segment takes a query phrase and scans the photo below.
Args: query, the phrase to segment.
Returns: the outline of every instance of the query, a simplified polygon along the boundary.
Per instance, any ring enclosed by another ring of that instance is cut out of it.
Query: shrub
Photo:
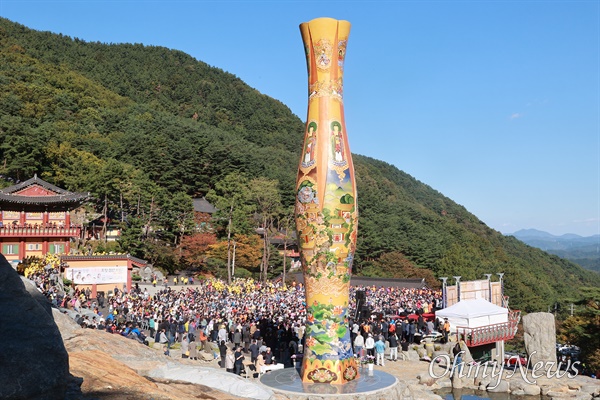
[[[234,274],[235,276],[235,278],[244,278],[244,279],[253,277],[252,276],[252,273],[246,269],[242,268],[235,268]]]

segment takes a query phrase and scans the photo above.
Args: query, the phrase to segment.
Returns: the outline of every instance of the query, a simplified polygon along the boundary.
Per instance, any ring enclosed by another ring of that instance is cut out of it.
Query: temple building
[[[193,198],[194,219],[196,226],[196,232],[212,232],[213,230],[212,219],[214,214],[218,211],[216,207],[209,202],[205,197]]]
[[[43,256],[47,254],[69,254],[71,250],[70,246],[71,240],[81,236],[81,228],[71,224],[71,212],[81,206],[89,197],[89,193],[75,193],[62,189],[39,178],[35,174],[33,178],[9,187],[0,190],[0,251],[14,267],[25,258],[31,256]]]

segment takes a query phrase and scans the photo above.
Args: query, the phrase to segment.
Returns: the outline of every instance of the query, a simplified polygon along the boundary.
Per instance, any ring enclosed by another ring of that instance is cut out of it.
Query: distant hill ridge
[[[569,260],[578,264],[585,268],[600,272],[600,234],[585,237],[577,234],[565,234],[558,236],[542,231],[534,229],[522,229],[510,235],[531,246],[538,248],[547,252]]]
[[[0,17],[0,176],[24,180],[36,173],[48,181],[69,190],[91,192],[98,200],[95,211],[100,213],[105,205],[117,217],[126,220],[120,244],[128,252],[165,268],[173,268],[174,246],[182,230],[172,217],[184,214],[191,196],[203,196],[223,184],[231,173],[277,181],[283,209],[291,209],[295,201],[295,181],[305,125],[282,103],[258,92],[236,77],[179,51],[139,44],[112,44],[92,43],[48,32],[38,32]],[[461,275],[462,280],[481,279],[485,273],[505,272],[505,289],[513,307],[529,311],[542,311],[559,299],[575,296],[581,286],[600,286],[600,276],[573,263],[528,246],[515,237],[507,237],[489,227],[463,207],[387,162],[354,154],[360,218],[353,274],[370,277],[423,278],[438,284],[436,277]],[[143,225],[149,223],[160,236],[148,241],[140,240]],[[0,185],[11,184],[0,179]]]
[[[600,241],[600,234],[597,234],[589,236],[582,236],[577,234],[569,233],[564,234],[559,236],[543,231],[535,229],[523,229],[508,235],[514,236],[520,239],[527,238],[536,238],[541,239],[550,238],[554,239],[577,240],[582,239],[586,241]]]

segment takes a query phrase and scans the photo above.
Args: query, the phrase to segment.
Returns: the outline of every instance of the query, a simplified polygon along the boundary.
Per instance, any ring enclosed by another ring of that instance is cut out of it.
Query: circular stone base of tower
[[[260,382],[275,393],[284,397],[290,400],[300,400],[321,399],[329,397],[332,399],[345,398],[358,398],[368,400],[372,399],[391,398],[402,398],[395,394],[397,391],[401,391],[401,385],[396,377],[383,371],[377,370],[368,371],[367,369],[361,370],[359,378],[343,385],[333,385],[325,383],[304,383],[301,379],[300,371],[295,368],[287,368],[268,372],[260,377]]]

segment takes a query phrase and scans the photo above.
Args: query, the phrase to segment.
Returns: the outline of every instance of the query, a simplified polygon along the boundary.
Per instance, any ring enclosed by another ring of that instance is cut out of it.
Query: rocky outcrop
[[[460,341],[459,344],[460,348],[463,353],[462,354],[462,361],[466,364],[468,364],[474,361],[474,360],[471,354],[470,350],[464,341]]]
[[[53,308],[54,319],[62,334],[65,345],[69,353],[71,374],[80,386],[80,397],[72,396],[66,398],[73,399],[87,399],[118,400],[126,398],[150,398],[159,400],[204,399],[232,400],[242,398],[186,379],[185,373],[166,377],[152,372],[156,370],[175,368],[179,367],[180,363],[158,351],[125,337],[97,330],[81,328],[67,315]],[[201,375],[215,370],[201,367],[196,361],[194,375]],[[233,374],[229,374],[231,379],[243,380]]]
[[[82,378],[81,391],[86,398],[103,399],[145,399],[168,400],[195,399],[218,399],[223,400],[237,398],[234,396],[226,395],[203,385],[196,385],[180,380],[166,380],[156,379],[150,380],[142,376],[122,362],[116,360],[107,353],[97,350],[75,352],[70,354],[71,364],[71,370],[73,374]]]
[[[3,340],[2,349],[0,353],[0,399],[64,399],[69,377],[69,359],[59,331],[50,313],[28,292],[20,277],[1,254],[0,257],[0,320],[0,336]]]
[[[32,281],[22,276],[20,276],[22,282],[26,290],[51,317],[52,315],[52,305],[46,296],[45,297],[42,293]]]
[[[66,314],[64,314],[56,308],[53,308],[52,311],[53,318],[59,330],[64,342],[82,333],[83,329],[70,317]]]
[[[246,398],[257,400],[268,400],[272,398],[274,393],[270,389],[265,386],[259,385],[242,378],[226,372],[207,368],[199,368],[194,366],[180,364],[178,365],[167,365],[156,368],[148,374],[149,377],[155,379],[171,380],[175,379],[193,383],[200,383],[222,391]]]
[[[534,365],[541,361],[545,366],[547,362],[556,363],[556,332],[554,315],[550,313],[539,312],[525,315],[522,319],[523,323],[525,348],[530,361],[530,365]]]

